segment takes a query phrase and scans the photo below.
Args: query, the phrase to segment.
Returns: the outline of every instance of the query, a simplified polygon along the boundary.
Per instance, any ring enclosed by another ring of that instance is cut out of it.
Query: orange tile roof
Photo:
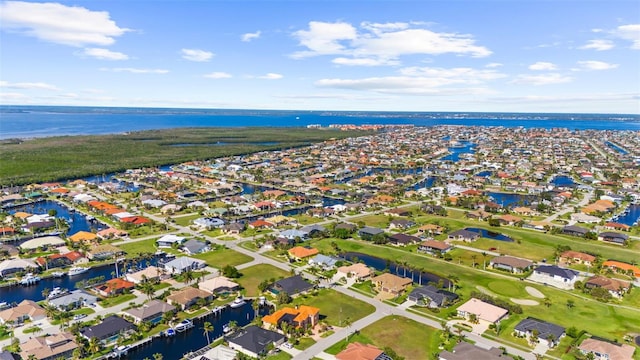
[[[635,277],[640,278],[640,270],[637,266],[617,261],[610,260],[603,262],[602,266],[609,267],[620,269],[625,271],[632,270],[634,274]]]
[[[380,349],[370,344],[363,344],[356,342],[347,345],[346,349],[342,351],[335,356],[337,360],[374,360],[384,352]]]
[[[298,246],[295,247],[290,249],[289,249],[288,253],[292,256],[293,256],[297,258],[303,258],[315,255],[319,253],[318,249],[313,248],[309,248]]]
[[[69,239],[74,242],[89,241],[95,240],[97,237],[97,235],[93,233],[85,231],[80,231],[70,236]]]
[[[286,314],[295,315],[294,321],[299,323],[311,317],[312,318],[319,314],[320,310],[319,308],[304,305],[300,305],[297,309],[288,307],[282,308],[273,313],[274,314],[267,315],[262,318],[263,322],[269,323],[270,324],[277,325],[279,320]]]

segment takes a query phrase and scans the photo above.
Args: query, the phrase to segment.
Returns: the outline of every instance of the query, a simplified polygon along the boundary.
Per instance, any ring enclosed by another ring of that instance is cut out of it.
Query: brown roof
[[[523,269],[533,265],[533,262],[525,259],[523,259],[507,256],[497,256],[490,261],[493,263],[502,264],[510,266],[514,268],[518,268]]]
[[[591,255],[575,251],[569,250],[564,252],[563,252],[560,257],[563,258],[575,259],[579,259],[582,261],[586,261],[591,262],[595,261],[596,257]]]
[[[46,311],[39,305],[35,302],[31,300],[24,300],[17,306],[0,312],[0,317],[4,322],[11,321],[15,321],[27,315],[31,320],[35,319],[42,318],[46,316]]]
[[[609,360],[631,360],[635,349],[633,346],[626,344],[616,344],[592,338],[589,338],[584,340],[578,348],[586,352],[595,352],[608,355]]]
[[[36,359],[57,358],[55,357],[70,351],[72,351],[78,347],[75,341],[75,337],[71,334],[67,332],[62,333],[46,337],[42,336],[33,338],[24,343],[20,344],[21,351],[20,355],[23,359],[27,359],[30,355],[34,355]]]
[[[431,248],[441,250],[446,250],[450,248],[451,246],[445,242],[433,240],[426,240],[419,245],[422,246],[429,247]]]
[[[622,289],[629,289],[630,283],[622,280],[614,279],[599,275],[597,275],[585,281],[585,284],[594,285],[592,286],[601,287],[607,290],[614,291],[619,291]]]
[[[336,359],[341,360],[374,360],[383,353],[383,351],[372,345],[355,342],[348,344],[346,349],[336,355]]]
[[[203,290],[195,288],[189,286],[183,288],[168,296],[167,300],[183,305],[190,303],[193,299],[198,298],[207,298],[211,296],[211,294]]]
[[[407,286],[412,283],[412,280],[408,278],[402,277],[397,276],[389,273],[384,273],[371,279],[375,283],[380,282],[382,287],[393,290],[394,291],[398,291],[402,290]]]

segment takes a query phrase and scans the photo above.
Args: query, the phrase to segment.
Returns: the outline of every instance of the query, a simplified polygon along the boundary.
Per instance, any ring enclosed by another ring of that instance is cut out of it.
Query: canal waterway
[[[630,226],[637,225],[637,223],[640,219],[640,204],[630,204],[626,211],[611,220],[616,222]]]
[[[615,150],[621,154],[624,155],[628,154],[628,152],[624,149],[617,145],[611,142],[607,141],[606,144],[606,145]]]
[[[14,214],[17,212],[24,212],[32,214],[46,214],[51,210],[56,210],[56,217],[65,219],[70,226],[67,232],[68,237],[80,231],[98,231],[106,228],[107,226],[96,220],[87,220],[87,218],[82,212],[71,211],[66,205],[50,200],[46,200],[24,205],[12,207],[5,210],[10,214]]]
[[[407,277],[411,278],[414,283],[421,283],[422,285],[426,285],[430,283],[437,284],[442,280],[444,286],[449,287],[451,283],[448,279],[439,276],[432,273],[416,271],[408,267],[404,267],[396,263],[380,258],[357,252],[347,252],[340,254],[340,257],[352,262],[357,259],[360,262],[379,271],[383,271],[387,268],[390,273],[400,276],[404,276],[406,271]],[[420,280],[420,276],[423,278]]]
[[[535,198],[534,196],[528,195],[510,193],[490,192],[487,194],[492,198],[495,203],[499,204],[504,207],[508,207],[521,205],[529,205]]]
[[[457,162],[460,160],[461,155],[466,153],[471,154],[475,153],[475,148],[476,144],[468,141],[460,141],[461,146],[457,147],[452,147],[448,148],[449,152],[450,153],[440,158],[440,160],[446,161]]]
[[[484,229],[479,228],[467,227],[465,230],[473,232],[479,233],[482,237],[494,240],[502,241],[507,242],[512,242],[515,241],[511,238],[507,236],[500,233],[494,232]]]
[[[557,175],[549,182],[555,186],[562,187],[568,187],[575,186],[576,184],[571,177],[564,175]]]

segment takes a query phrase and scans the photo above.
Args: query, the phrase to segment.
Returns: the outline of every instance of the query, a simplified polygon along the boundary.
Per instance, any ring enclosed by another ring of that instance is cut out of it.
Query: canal
[[[564,175],[556,175],[550,183],[558,187],[571,187],[576,185],[572,178],[568,176]]]
[[[517,206],[521,204],[524,206],[530,204],[535,198],[535,196],[529,195],[517,194],[511,193],[489,192],[488,195],[493,199],[492,201],[506,208],[507,207]]]
[[[471,154],[475,153],[475,144],[471,142],[467,141],[460,141],[461,146],[452,147],[448,148],[449,154],[445,155],[439,159],[445,161],[458,162],[462,154]]]
[[[512,242],[515,241],[511,238],[507,236],[500,233],[494,232],[484,229],[478,228],[468,227],[463,230],[479,233],[482,237],[494,240],[502,241],[507,242]]]
[[[630,226],[636,226],[640,218],[640,204],[630,204],[628,208],[622,213],[615,217],[612,221],[616,222]]]

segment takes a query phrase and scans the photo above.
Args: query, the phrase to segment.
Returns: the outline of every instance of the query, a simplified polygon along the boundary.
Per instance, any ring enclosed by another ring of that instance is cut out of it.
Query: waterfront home
[[[598,234],[598,240],[612,243],[620,245],[625,245],[628,240],[629,236],[626,234],[614,232],[602,232]]]
[[[124,251],[117,247],[113,245],[109,244],[101,244],[99,245],[95,245],[91,246],[90,250],[86,254],[88,259],[94,260],[100,260],[111,259],[120,255],[124,255]]]
[[[194,226],[202,230],[211,230],[222,227],[225,223],[224,221],[218,218],[204,217],[196,219],[193,222]]]
[[[449,233],[448,235],[448,239],[451,240],[459,240],[467,242],[471,242],[476,240],[480,238],[480,234],[479,233],[463,229]]]
[[[72,358],[73,351],[78,348],[78,344],[75,341],[75,336],[68,332],[62,332],[62,333],[46,336],[31,337],[25,342],[20,344],[20,358],[25,359],[49,360],[62,359],[68,359]]]
[[[472,298],[457,308],[457,315],[470,320],[470,315],[475,315],[478,321],[485,322],[489,324],[495,324],[499,322],[508,315],[508,310],[485,302],[475,298]]]
[[[613,260],[607,260],[601,265],[605,268],[610,268],[615,271],[626,274],[632,276],[636,278],[640,278],[640,268],[637,266]]]
[[[249,223],[249,228],[254,229],[260,230],[261,229],[272,229],[275,227],[273,223],[268,222],[264,220],[259,219]]]
[[[94,233],[85,231],[79,231],[74,234],[68,237],[69,240],[75,243],[81,243],[79,242],[89,243],[97,240],[98,236]]]
[[[145,281],[156,282],[160,280],[162,273],[162,269],[155,266],[150,266],[146,268],[133,273],[128,273],[125,275],[125,279],[135,284],[139,284]]]
[[[0,277],[6,278],[16,273],[28,271],[31,269],[37,269],[38,265],[33,260],[27,259],[22,259],[19,258],[6,260],[0,262]]]
[[[345,349],[334,356],[338,360],[391,360],[391,358],[387,355],[380,349],[373,345],[369,344],[362,344],[358,342],[352,342],[354,343],[349,343]]]
[[[290,240],[294,240],[303,241],[307,240],[309,236],[308,232],[301,230],[293,229],[289,229],[280,232],[279,236],[282,237],[286,238]]]
[[[318,308],[304,305],[299,305],[294,308],[288,307],[284,307],[279,309],[273,313],[265,316],[262,319],[264,327],[268,328],[272,326],[277,329],[281,328],[282,323],[286,323],[290,326],[296,328],[313,328],[319,321],[320,309]]]
[[[319,254],[314,257],[310,259],[309,260],[309,264],[313,266],[317,266],[323,269],[324,270],[332,270],[336,265],[339,260],[333,257],[324,255],[323,254]]]
[[[537,342],[546,343],[547,347],[554,347],[558,344],[560,340],[565,334],[565,328],[558,325],[534,318],[528,317],[522,320],[515,326],[514,331],[517,336],[526,337],[531,342]]]
[[[380,292],[392,294],[397,296],[404,292],[408,286],[412,283],[412,280],[408,278],[396,276],[396,275],[388,273],[384,273],[371,279],[372,283],[375,287],[376,290]]]
[[[580,223],[584,223],[593,224],[598,223],[603,220],[602,219],[596,216],[594,216],[582,213],[574,213],[570,215],[571,220]]]
[[[135,324],[139,324],[143,322],[149,322],[153,324],[160,322],[164,314],[168,312],[175,312],[176,307],[160,300],[151,300],[139,307],[132,308],[122,311],[122,315],[129,316],[133,320]]]
[[[105,282],[104,284],[96,286],[95,289],[100,295],[106,297],[121,294],[127,292],[135,287],[135,283],[119,278],[114,278]]]
[[[590,231],[589,229],[573,225],[568,225],[563,227],[562,232],[564,234],[573,236],[584,237]]]
[[[477,209],[479,210],[472,211],[467,213],[466,216],[467,218],[476,220],[483,221],[487,220],[492,217],[492,214],[481,209]]]
[[[418,306],[425,306],[431,308],[440,308],[458,299],[458,295],[444,290],[438,289],[431,285],[426,285],[424,286],[416,287],[408,294],[407,300],[415,302]]]
[[[322,225],[312,224],[313,225],[308,225],[301,228],[300,230],[306,232],[308,235],[308,237],[313,237],[317,236],[326,232],[326,228]]]
[[[568,250],[559,255],[559,261],[566,264],[583,264],[591,267],[593,263],[596,259],[596,257],[592,255],[572,250]]]
[[[500,269],[508,271],[514,273],[522,273],[527,271],[533,266],[533,262],[525,259],[522,259],[509,256],[498,256],[493,258],[490,262],[490,266],[495,269]]]
[[[49,305],[62,311],[68,311],[74,309],[80,308],[84,306],[89,306],[97,302],[97,297],[90,294],[83,290],[74,290],[69,293],[59,297],[52,299],[48,299],[47,302]]]
[[[586,356],[590,353],[594,355],[593,360],[631,360],[636,349],[632,345],[615,342],[608,341],[604,339],[591,337],[584,339],[578,347],[579,351]]]
[[[97,232],[96,235],[101,239],[106,240],[104,239],[120,238],[128,236],[128,233],[125,231],[113,228],[114,227],[110,227],[105,229],[104,229]]]
[[[416,225],[414,221],[406,219],[393,219],[390,221],[389,228],[392,229],[407,229],[412,227]]]
[[[424,252],[433,255],[438,255],[445,254],[453,248],[452,246],[442,241],[430,240],[426,240],[419,244],[418,248],[418,252]]]
[[[89,341],[94,337],[102,343],[106,345],[117,340],[118,337],[131,332],[135,331],[135,325],[132,323],[116,315],[111,315],[102,320],[102,322],[96,325],[84,328],[80,330],[80,334]]]
[[[384,236],[384,231],[381,229],[373,227],[366,226],[358,230],[358,234],[362,240],[371,240],[375,237],[382,236]]]
[[[279,280],[275,282],[271,285],[270,290],[272,293],[277,294],[283,291],[292,296],[305,292],[313,288],[315,286],[299,275],[296,275],[291,277]]]
[[[530,280],[563,289],[569,290],[574,288],[574,285],[578,278],[578,272],[570,269],[561,268],[554,265],[541,265],[534,269],[533,273],[529,277]]]
[[[415,244],[418,243],[422,240],[421,239],[415,236],[405,234],[401,233],[397,233],[399,234],[394,234],[388,237],[388,243],[392,245],[405,247],[404,246]]]
[[[252,325],[243,329],[231,337],[227,338],[230,348],[243,353],[253,358],[258,358],[266,354],[270,348],[279,346],[284,343],[286,339],[285,335],[279,333],[274,331],[263,329],[254,325]]]
[[[618,299],[622,298],[625,293],[629,290],[631,286],[629,282],[616,279],[610,278],[600,275],[595,275],[585,281],[584,286],[589,289],[598,288],[603,288],[607,290],[613,297]]]
[[[194,255],[210,251],[211,249],[210,245],[205,242],[193,239],[190,239],[184,243],[181,247],[183,252],[189,255]]]
[[[288,250],[288,255],[293,259],[297,261],[313,256],[318,254],[319,252],[317,249],[313,248],[298,246],[297,246]]]
[[[218,276],[198,283],[198,288],[204,290],[213,294],[230,293],[239,289],[239,284],[232,281],[228,278],[223,276]]]
[[[39,237],[26,241],[19,245],[20,248],[24,250],[35,250],[39,248],[57,248],[66,245],[64,240],[57,236],[46,236],[42,237]]]
[[[165,271],[171,274],[180,274],[187,270],[198,270],[206,267],[206,262],[203,260],[182,256],[165,263],[164,266]]]
[[[46,311],[42,307],[32,300],[24,300],[16,306],[2,311],[0,311],[0,323],[3,324],[11,323],[16,324],[20,324],[28,320],[33,322],[41,320],[46,318]]]
[[[510,355],[505,355],[502,349],[496,348],[485,349],[463,341],[456,345],[451,352],[446,350],[441,352],[439,355],[439,360],[466,360],[470,359],[479,360],[514,360]]]
[[[211,293],[204,290],[195,288],[190,286],[187,286],[183,288],[175,291],[170,295],[166,299],[168,303],[179,307],[183,311],[195,304],[196,304],[199,299],[203,299],[207,301],[211,301],[213,299],[213,295]]]
[[[171,234],[167,234],[156,240],[156,244],[158,248],[171,248],[175,245],[173,244],[179,245],[185,241],[185,238],[183,237]]]
[[[364,264],[360,263],[356,263],[351,265],[346,266],[342,266],[337,269],[337,274],[338,278],[344,277],[345,278],[354,278],[358,281],[361,281],[370,277],[374,274],[373,270]]]
[[[239,234],[243,231],[245,230],[245,223],[241,222],[233,222],[222,226],[222,229],[225,234]]]

